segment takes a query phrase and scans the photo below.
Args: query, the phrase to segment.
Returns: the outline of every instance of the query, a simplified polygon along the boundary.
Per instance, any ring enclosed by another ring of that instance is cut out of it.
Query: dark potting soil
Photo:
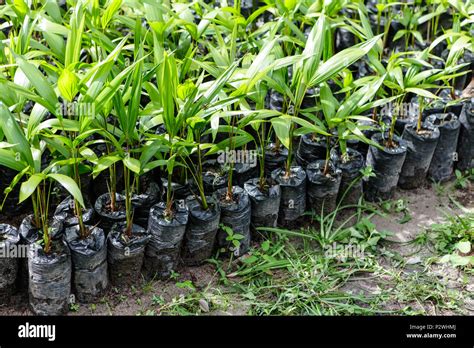
[[[210,196],[205,196],[208,204],[208,209],[204,210],[198,200],[194,196],[190,196],[185,200],[189,210],[189,219],[184,237],[183,256],[183,260],[186,265],[193,266],[201,264],[212,256],[214,246],[219,226],[221,212],[220,207],[215,198]]]
[[[265,175],[269,177],[274,170],[279,168],[283,168],[288,157],[288,151],[282,144],[277,148],[276,143],[271,143],[266,146],[265,151],[265,163],[264,161]]]
[[[407,142],[398,136],[394,135],[393,139],[394,147],[385,147],[386,139],[382,133],[377,133],[370,139],[384,147],[381,149],[371,145],[368,151],[366,165],[372,167],[375,176],[369,177],[366,182],[364,193],[367,200],[373,202],[380,200],[387,200],[393,197],[406,156],[407,150]]]
[[[283,224],[287,224],[296,220],[303,215],[306,208],[306,171],[301,167],[295,166],[290,168],[290,176],[285,176],[285,169],[277,169],[271,173],[271,178],[280,185],[281,191],[281,195],[278,221]]]
[[[100,226],[107,235],[115,223],[124,221],[126,218],[125,200],[125,196],[117,193],[115,195],[116,199],[115,204],[115,208],[112,212],[111,206],[110,193],[105,193],[98,197],[95,203],[94,207],[100,221]]]
[[[280,185],[276,183],[273,179],[266,180],[265,187],[260,187],[260,178],[254,178],[247,181],[244,185],[244,190],[248,193],[251,203],[251,224],[253,233],[257,234],[256,228],[261,227],[276,227],[277,225],[281,196],[281,190]],[[262,235],[262,232],[257,233]]]
[[[28,252],[29,290],[29,303],[32,311],[37,315],[58,315],[65,314],[68,310],[68,306],[70,298],[71,282],[71,258],[70,251],[63,239],[53,242],[51,253],[46,255],[41,245],[34,243]]]
[[[166,216],[166,202],[159,202],[151,208],[148,226],[148,233],[150,238],[145,250],[144,268],[147,276],[151,279],[155,278],[164,279],[170,276],[177,266],[184,235],[188,221],[188,209],[184,201],[174,203],[172,210],[173,214],[170,218]]]
[[[212,193],[221,188],[226,187],[228,179],[228,171],[224,170],[223,165],[216,160],[208,160],[203,163],[203,179],[204,189],[206,193]]]
[[[336,167],[331,161],[329,161],[326,174],[325,172],[326,160],[321,160],[311,163],[307,166],[306,171],[308,181],[307,186],[307,204],[309,209],[318,215],[321,214],[326,215],[334,211],[337,206],[337,198],[341,181],[341,170]]]
[[[20,237],[16,228],[10,225],[4,224],[0,224],[0,255],[1,253],[0,262],[0,303],[9,303],[11,296],[15,291],[15,285],[17,277],[19,264],[19,257],[8,257],[8,255],[12,250],[12,248],[19,244]]]
[[[428,176],[438,182],[448,181],[452,175],[458,140],[461,124],[457,116],[452,113],[444,113],[442,114],[433,114],[428,117],[426,122],[430,123],[439,129],[440,135],[428,172]]]
[[[439,139],[440,133],[437,128],[426,124],[418,133],[416,124],[406,125],[402,138],[407,141],[407,154],[400,175],[398,185],[404,189],[414,189],[422,186],[425,181],[430,164]]]
[[[221,211],[221,216],[220,223],[232,229],[233,234],[238,234],[242,236],[239,247],[237,248],[231,243],[233,242],[227,240],[228,232],[223,229],[219,229],[217,235],[217,247],[225,249],[224,254],[228,254],[229,252],[233,252],[235,256],[239,257],[246,253],[249,249],[251,237],[250,233],[251,211],[251,205],[248,194],[240,186],[232,186],[232,200],[226,200],[227,188],[219,189],[216,194]]]
[[[141,279],[141,273],[146,245],[151,238],[145,229],[137,225],[132,225],[132,234],[131,239],[125,235],[126,222],[119,222],[114,224],[107,238],[107,253],[110,281],[112,285],[119,287],[132,285]]]
[[[73,270],[73,288],[79,301],[87,303],[97,301],[105,291],[108,285],[107,245],[104,231],[100,228],[86,225],[87,232],[87,237],[83,238],[80,235],[79,225],[75,225],[65,229],[65,237],[71,251]]]

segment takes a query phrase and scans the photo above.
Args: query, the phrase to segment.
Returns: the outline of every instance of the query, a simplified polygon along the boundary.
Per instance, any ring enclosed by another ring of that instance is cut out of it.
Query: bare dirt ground
[[[448,309],[438,310],[432,303],[428,292],[425,301],[401,298],[397,298],[400,289],[406,286],[412,286],[418,277],[422,277],[431,282],[448,285],[448,288],[465,295],[465,314],[474,315],[474,279],[463,276],[453,267],[441,267],[436,264],[426,267],[424,261],[433,254],[428,248],[421,248],[405,242],[412,240],[427,227],[445,221],[446,215],[466,214],[474,211],[474,189],[454,190],[451,184],[441,186],[424,188],[412,191],[399,191],[394,201],[404,209],[387,212],[386,217],[374,216],[371,220],[378,230],[387,230],[393,233],[382,245],[389,253],[399,255],[402,266],[381,256],[380,263],[384,266],[376,276],[354,276],[340,289],[345,292],[360,294],[367,297],[375,296],[383,291],[395,294],[384,306],[388,310],[398,309],[404,306],[410,306],[414,308],[423,308],[425,313],[434,314],[457,314]],[[214,294],[225,293],[227,289],[218,283],[218,274],[214,265],[208,264],[200,267],[178,269],[174,279],[166,281],[143,281],[128,289],[110,289],[98,303],[72,305],[70,315],[160,315],[162,308],[181,302],[180,311],[172,313],[176,314],[245,315],[249,309],[250,303],[244,300],[238,295],[215,296],[211,298],[193,299],[200,303],[196,312],[196,307],[186,312],[187,295],[204,293],[211,288]],[[11,304],[0,304],[0,315],[32,315],[27,306],[26,293],[14,297]],[[219,311],[208,311],[209,302],[218,303]]]
[[[434,224],[445,223],[448,216],[462,215],[474,212],[474,191],[471,186],[463,190],[455,190],[452,182],[445,185],[409,191],[398,191],[394,200],[402,199],[406,204],[406,211],[383,216],[374,216],[371,220],[379,230],[391,231],[392,235],[382,244],[390,253],[394,253],[400,257],[402,267],[382,257],[380,261],[384,267],[383,276],[358,278],[354,277],[344,285],[343,291],[360,294],[366,297],[374,296],[382,292],[393,293],[393,297],[383,306],[388,310],[395,310],[409,306],[416,310],[432,315],[450,315],[461,314],[474,315],[474,277],[462,273],[459,269],[447,264],[442,265],[428,262],[430,258],[434,256],[434,251],[427,247],[408,242],[412,241],[422,232]],[[409,298],[397,298],[398,294],[402,293],[401,289],[406,286],[413,287],[412,292],[423,294],[425,283],[438,284],[440,289],[445,286],[442,291],[452,292],[451,297],[463,296],[464,305],[460,313],[458,309],[452,310],[447,306],[441,310],[435,306],[430,298],[430,288],[426,287],[425,301],[415,301]],[[407,213],[410,217],[410,221],[402,222]]]

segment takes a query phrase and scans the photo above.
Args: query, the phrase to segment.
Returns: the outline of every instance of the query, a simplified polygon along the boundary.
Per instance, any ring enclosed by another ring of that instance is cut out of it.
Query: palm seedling
[[[59,172],[65,161],[54,161],[45,168],[41,168],[42,164],[41,159],[42,152],[41,147],[44,149],[44,142],[40,148],[31,147],[29,142],[20,126],[13,115],[4,104],[1,104],[0,117],[1,127],[9,144],[7,147],[2,149],[1,164],[19,172],[10,186],[10,190],[18,183],[23,176],[29,178],[21,184],[20,195],[20,203],[28,198],[32,198],[34,217],[34,227],[42,231],[42,235],[43,247],[46,254],[52,252],[52,239],[50,235],[49,216],[50,218],[50,197],[52,186],[52,182],[56,182],[63,186],[77,201],[84,208],[84,204],[81,192],[76,183],[70,177]],[[65,163],[70,164],[70,160]]]
[[[324,46],[324,42],[323,38],[325,34],[326,22],[325,17],[321,15],[310,34],[304,50],[302,53],[303,59],[294,65],[292,82],[290,88],[291,107],[292,115],[288,115],[272,119],[272,123],[278,136],[289,149],[289,154],[286,166],[285,176],[289,177],[292,160],[292,144],[289,140],[293,137],[295,123],[300,125],[302,129],[299,130],[299,134],[310,133],[321,134],[327,137],[332,136],[322,128],[320,120],[316,117],[312,117],[309,122],[301,117],[300,110],[302,103],[304,97],[309,88],[316,87],[335,76],[360,58],[368,53],[375,47],[380,36],[377,36],[367,41],[350,48],[346,49],[327,59],[328,55],[327,46]]]

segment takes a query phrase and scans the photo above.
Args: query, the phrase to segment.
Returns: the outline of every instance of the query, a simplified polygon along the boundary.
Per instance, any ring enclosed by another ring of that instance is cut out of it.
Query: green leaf
[[[19,203],[23,202],[33,194],[40,183],[44,180],[45,180],[45,175],[41,173],[36,173],[38,174],[33,174],[26,182],[22,183],[21,187],[20,188]]]
[[[140,161],[136,159],[129,156],[128,156],[123,159],[123,161],[124,165],[133,172],[140,175],[141,167]]]
[[[95,166],[92,173],[94,178],[101,172],[106,169],[107,169],[116,162],[121,160],[121,158],[117,156],[111,156],[113,155],[109,156],[105,156],[100,158],[98,162]]]
[[[5,166],[16,171],[20,171],[24,169],[26,167],[25,166],[24,162],[20,161],[17,160],[17,157],[13,151],[6,150],[4,149],[0,149],[0,166]]]
[[[78,201],[83,208],[85,208],[85,205],[83,199],[82,194],[76,182],[71,178],[65,175],[61,174],[48,174],[47,177],[52,179],[56,181],[66,189],[74,198],[74,199]]]
[[[439,99],[439,97],[428,91],[420,88],[419,88],[410,87],[405,89],[406,92],[410,92],[421,96],[433,99]]]
[[[337,108],[339,104],[337,100],[333,95],[327,83],[323,83],[320,89],[320,94],[321,104],[323,111],[324,116],[329,126],[331,124],[331,120],[334,116],[336,112],[336,108]]]
[[[84,28],[85,20],[84,5],[80,2],[75,6],[70,22],[71,32],[69,33],[66,46],[65,59],[65,68],[69,68],[70,66],[74,65],[80,61],[80,53],[82,45],[82,36]]]
[[[22,129],[16,121],[14,117],[9,110],[4,104],[0,102],[0,127],[3,131],[3,132],[9,143],[14,145],[13,150],[20,153],[25,161],[32,167],[34,167],[33,158],[31,151],[30,145],[24,134]]]
[[[290,135],[291,123],[291,119],[283,117],[272,118],[271,123],[276,135],[282,144],[288,149],[290,146]]]
[[[27,77],[30,82],[34,87],[39,95],[43,98],[49,107],[48,108],[50,111],[51,109],[55,110],[58,100],[51,83],[47,81],[44,75],[32,64],[28,62],[20,56],[16,56],[16,60],[18,65]]]
[[[64,69],[61,74],[58,80],[58,88],[61,94],[67,101],[72,102],[74,98],[78,92],[79,86],[79,80],[75,73],[68,69]]]
[[[107,4],[107,7],[103,14],[101,19],[102,29],[105,29],[108,25],[109,23],[112,19],[115,13],[119,10],[122,3],[122,0],[109,0]]]
[[[312,77],[307,87],[312,87],[318,85],[322,82],[326,81],[333,76],[337,74],[344,69],[348,67],[361,58],[374,48],[378,43],[382,35],[379,35],[367,41],[344,50],[331,57],[327,61],[320,65]]]

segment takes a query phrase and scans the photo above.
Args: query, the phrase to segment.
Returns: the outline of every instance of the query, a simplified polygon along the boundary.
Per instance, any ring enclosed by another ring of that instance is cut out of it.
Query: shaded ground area
[[[92,304],[71,304],[71,315],[95,315],[228,314],[238,315],[259,314],[474,314],[474,274],[471,266],[454,266],[450,263],[437,263],[448,245],[442,249],[444,234],[455,233],[474,233],[474,191],[469,183],[465,189],[456,189],[453,182],[412,191],[399,191],[394,200],[376,206],[378,213],[365,216],[341,241],[349,245],[361,245],[365,247],[363,257],[329,257],[322,245],[332,245],[328,239],[321,240],[321,231],[316,228],[303,228],[298,232],[306,237],[301,238],[284,231],[275,234],[269,241],[256,243],[250,254],[242,260],[220,260],[198,267],[177,270],[171,280],[143,282],[129,289],[111,289],[99,302]],[[29,315],[25,295],[17,295],[11,305],[0,305],[0,315]],[[466,229],[458,231],[457,215],[471,217],[467,222],[472,224]]]

